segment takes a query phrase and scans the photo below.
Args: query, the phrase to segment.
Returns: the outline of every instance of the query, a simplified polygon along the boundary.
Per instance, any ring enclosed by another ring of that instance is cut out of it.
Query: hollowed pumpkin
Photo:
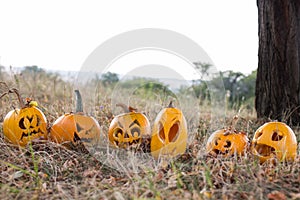
[[[297,142],[296,137],[293,131],[289,126],[284,123],[280,122],[270,122],[266,123],[257,129],[254,135],[251,146],[252,153],[259,158],[260,162],[262,163],[271,158],[275,158],[281,161],[285,160],[290,161],[294,160],[297,155]]]
[[[72,144],[76,144],[81,141],[86,147],[94,145],[98,143],[100,139],[100,133],[101,131],[100,126],[96,120],[91,116],[84,115],[83,112],[82,99],[79,91],[75,89],[76,99],[76,113],[68,113],[61,116],[54,122],[50,130],[50,134],[49,136],[52,141],[59,143],[66,143],[71,142]]]
[[[150,147],[152,156],[157,159],[160,156],[167,156],[171,158],[184,153],[186,149],[187,143],[187,125],[185,117],[180,109],[174,107],[171,102],[168,107],[161,110],[158,114],[154,122],[152,134]]]
[[[17,95],[21,109],[15,108],[17,109],[12,110],[5,116],[3,124],[3,132],[5,140],[17,145],[23,146],[27,145],[29,141],[39,138],[43,139],[47,139],[47,121],[45,116],[41,110],[36,107],[37,103],[29,98],[26,99],[26,105],[22,100],[17,90],[13,89],[7,93],[14,93]]]
[[[249,146],[249,140],[246,134],[246,133],[233,130],[229,128],[230,129],[224,129],[218,130],[211,134],[206,144],[206,153],[216,156],[217,155],[221,155],[225,157],[231,156],[234,155],[244,155],[245,151],[246,151],[248,146]]]
[[[126,113],[121,114],[114,117],[114,118],[111,122],[109,127],[108,134],[109,141],[116,147],[123,148],[127,148],[133,146],[137,146],[141,144],[142,142],[143,137],[147,137],[150,136],[151,132],[150,124],[148,118],[143,114],[139,112],[135,112],[135,109],[130,108],[132,107],[127,108],[127,106],[123,104],[117,104],[117,106],[121,106],[125,111]]]

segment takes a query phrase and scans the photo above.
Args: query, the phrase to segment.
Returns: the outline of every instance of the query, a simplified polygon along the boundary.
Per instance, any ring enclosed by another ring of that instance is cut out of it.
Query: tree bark
[[[258,65],[255,97],[256,95],[255,105],[258,118],[270,118],[273,120],[283,121],[295,125],[300,123],[299,93],[300,63],[300,0],[257,0],[258,11],[259,33]]]

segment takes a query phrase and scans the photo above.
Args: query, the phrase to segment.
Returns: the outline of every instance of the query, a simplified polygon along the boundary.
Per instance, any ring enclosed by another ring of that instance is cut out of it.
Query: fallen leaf
[[[294,193],[296,194],[291,194],[292,199],[291,197],[292,200],[297,200],[298,199],[299,200],[300,198],[300,193]]]
[[[285,200],[287,199],[284,193],[277,191],[273,191],[267,195],[268,199],[271,200]]]

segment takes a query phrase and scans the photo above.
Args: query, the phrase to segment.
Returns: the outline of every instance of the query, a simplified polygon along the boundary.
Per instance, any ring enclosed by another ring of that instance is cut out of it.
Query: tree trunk
[[[300,61],[300,0],[257,0],[259,29],[259,36],[258,67],[256,85],[256,98],[255,105],[258,118],[270,118],[273,120],[283,121],[295,125],[300,123],[299,93]]]

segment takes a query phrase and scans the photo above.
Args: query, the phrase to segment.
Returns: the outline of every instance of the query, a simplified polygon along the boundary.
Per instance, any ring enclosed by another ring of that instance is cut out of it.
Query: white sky
[[[159,28],[168,29],[184,35],[195,41],[203,48],[213,61],[218,70],[229,70],[240,71],[247,74],[257,68],[258,35],[257,12],[256,1],[226,0],[191,0],[187,1],[171,0],[153,0],[149,1],[137,0],[82,1],[56,0],[48,1],[32,0],[22,1],[6,0],[0,2],[0,64],[6,66],[20,67],[34,65],[48,69],[80,70],[81,66],[90,53],[103,42],[118,34],[135,29],[144,28]],[[142,57],[137,55],[137,59]]]

